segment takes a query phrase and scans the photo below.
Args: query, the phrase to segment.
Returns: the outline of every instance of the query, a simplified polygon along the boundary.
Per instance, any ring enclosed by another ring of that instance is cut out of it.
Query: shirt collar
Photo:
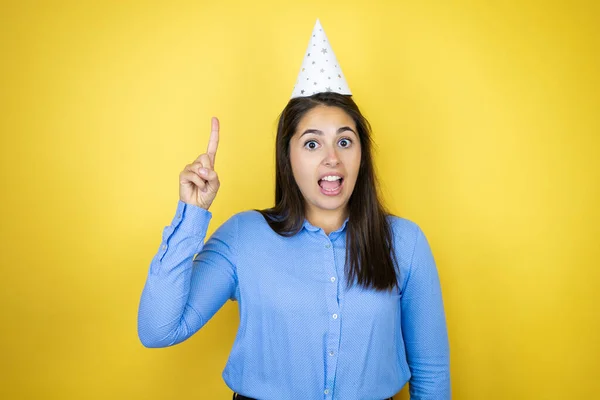
[[[321,228],[313,226],[307,219],[305,219],[303,224],[303,228],[309,231],[315,232],[321,229]],[[349,219],[349,217],[347,217],[344,221],[341,227],[330,233],[332,234],[336,233],[340,233],[345,230],[346,227]]]

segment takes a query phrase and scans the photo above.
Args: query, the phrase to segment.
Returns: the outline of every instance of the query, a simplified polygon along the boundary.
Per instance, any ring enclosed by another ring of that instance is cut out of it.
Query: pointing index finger
[[[211,132],[207,149],[207,154],[211,160],[211,164],[214,166],[219,140],[219,121],[217,117],[212,117],[211,126]]]

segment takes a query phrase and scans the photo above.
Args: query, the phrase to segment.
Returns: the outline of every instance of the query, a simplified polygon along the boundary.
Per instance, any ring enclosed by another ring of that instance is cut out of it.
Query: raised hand
[[[202,154],[192,163],[185,166],[184,170],[180,173],[179,178],[180,185],[179,190],[180,200],[186,203],[198,206],[208,210],[214,199],[220,186],[218,176],[214,169],[215,160],[219,139],[219,121],[216,117],[212,117],[212,128],[206,153]]]

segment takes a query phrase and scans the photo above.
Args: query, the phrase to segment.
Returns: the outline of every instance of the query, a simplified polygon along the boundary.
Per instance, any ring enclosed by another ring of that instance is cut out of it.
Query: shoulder
[[[387,218],[390,224],[395,240],[401,239],[411,239],[415,240],[421,232],[422,233],[420,226],[415,222],[411,220],[406,218],[393,215],[387,215]]]
[[[254,226],[263,225],[268,225],[262,214],[256,210],[246,210],[235,213],[230,219],[235,219],[238,224],[245,225],[250,225]]]
[[[269,239],[272,231],[263,217],[259,212],[252,210],[237,212],[233,214],[223,222],[219,224],[210,237],[213,242],[218,242],[225,243],[229,246],[237,247],[247,244],[254,246],[260,245]]]
[[[261,213],[255,210],[244,210],[234,214],[225,221],[222,226],[230,229],[234,229],[242,236],[249,234],[258,234],[267,229],[271,230],[270,227]]]
[[[409,219],[392,215],[387,216],[391,226],[393,237],[393,244],[395,253],[405,258],[411,258],[417,246],[424,243],[427,243],[427,239],[421,227],[415,222]]]

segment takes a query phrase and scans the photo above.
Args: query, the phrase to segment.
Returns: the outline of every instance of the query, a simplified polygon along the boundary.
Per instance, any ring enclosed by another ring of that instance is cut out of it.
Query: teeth
[[[323,180],[330,181],[334,181],[339,180],[342,178],[338,176],[326,176],[321,179]]]

